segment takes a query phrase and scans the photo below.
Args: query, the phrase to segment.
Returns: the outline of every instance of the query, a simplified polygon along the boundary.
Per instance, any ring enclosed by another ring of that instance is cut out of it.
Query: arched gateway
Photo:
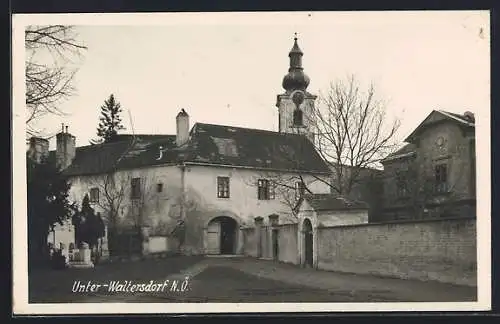
[[[235,254],[237,245],[238,237],[238,224],[236,220],[230,217],[226,216],[219,216],[214,218],[208,223],[207,230],[207,248],[206,250],[207,254]]]
[[[303,225],[304,241],[304,263],[305,265],[313,267],[314,258],[313,255],[313,230],[312,225],[310,220],[306,218],[304,221]]]

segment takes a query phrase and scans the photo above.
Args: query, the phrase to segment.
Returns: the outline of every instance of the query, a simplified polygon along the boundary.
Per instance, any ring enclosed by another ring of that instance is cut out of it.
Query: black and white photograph
[[[12,16],[13,104],[12,110],[13,180],[13,314],[83,314],[383,311],[476,311],[491,310],[490,85],[490,13],[486,11],[383,11],[61,14],[16,14]]]

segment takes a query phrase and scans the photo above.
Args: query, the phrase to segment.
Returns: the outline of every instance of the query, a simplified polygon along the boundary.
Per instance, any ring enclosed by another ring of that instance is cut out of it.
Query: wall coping
[[[431,202],[426,205],[431,208],[436,207],[448,205],[462,206],[463,205],[476,205],[477,203],[477,199],[473,198],[465,198],[461,199],[453,200],[448,200],[441,202]],[[408,203],[404,202],[406,203],[392,204],[390,206],[382,209],[383,212],[389,212],[393,211],[406,210],[410,208],[412,203]],[[443,194],[446,196],[448,193]]]
[[[402,220],[383,222],[362,223],[356,224],[352,224],[332,226],[318,226],[319,229],[337,228],[342,227],[342,228],[349,227],[362,227],[390,225],[406,224],[423,223],[431,223],[442,222],[457,221],[472,220],[476,220],[476,217],[466,216],[462,217],[454,217],[434,219],[407,220]]]

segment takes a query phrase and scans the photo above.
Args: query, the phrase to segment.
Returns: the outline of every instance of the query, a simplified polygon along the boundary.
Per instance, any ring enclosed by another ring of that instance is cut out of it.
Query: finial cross
[[[294,35],[295,40],[297,40],[297,36],[298,36],[297,32],[295,32]]]

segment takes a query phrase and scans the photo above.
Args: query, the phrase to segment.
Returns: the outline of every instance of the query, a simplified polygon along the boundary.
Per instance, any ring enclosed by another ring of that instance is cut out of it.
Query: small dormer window
[[[220,155],[224,156],[233,157],[237,157],[238,155],[238,150],[237,145],[234,139],[230,138],[224,138],[212,137],[212,139],[217,147]]]

